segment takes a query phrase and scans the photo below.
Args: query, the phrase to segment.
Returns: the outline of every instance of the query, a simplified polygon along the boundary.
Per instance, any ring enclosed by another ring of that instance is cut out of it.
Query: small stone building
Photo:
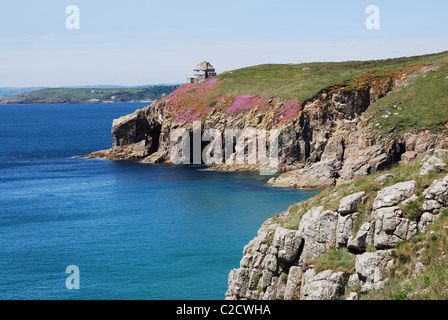
[[[204,62],[199,63],[194,70],[194,77],[192,78],[187,78],[187,83],[199,83],[211,77],[213,77],[217,75],[215,71],[215,68],[208,62],[204,61]]]

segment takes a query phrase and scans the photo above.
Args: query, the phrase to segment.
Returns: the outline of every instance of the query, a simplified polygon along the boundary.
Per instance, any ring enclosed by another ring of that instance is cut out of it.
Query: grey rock
[[[345,286],[348,280],[346,275],[342,272],[334,272],[331,270],[327,270],[320,273],[316,274],[314,269],[308,269],[303,275],[301,293],[301,300],[334,300],[338,298],[344,291]]]
[[[398,207],[387,207],[375,210],[375,214],[376,218],[375,223],[374,244],[376,248],[380,249],[389,248],[393,248],[397,242],[408,239],[408,234],[410,223],[408,219],[402,217],[402,210]]]
[[[425,267],[423,263],[419,261],[419,263],[418,261],[414,267],[413,274],[413,276],[416,276],[424,271]]]
[[[435,222],[436,222],[440,215],[440,214],[435,215],[431,213],[427,212],[425,212],[421,217],[418,223],[418,229],[421,233],[422,232],[426,231],[427,227]]]
[[[374,225],[375,225],[374,221],[370,222],[366,222],[362,225],[360,229],[354,237],[352,236],[349,238],[347,246],[350,250],[359,251],[357,252],[365,251],[368,244],[372,242],[373,238],[374,230]]]
[[[373,210],[380,208],[394,206],[413,195],[415,190],[415,181],[408,181],[406,182],[402,182],[385,188],[379,191],[373,205]]]
[[[358,273],[355,273],[350,275],[348,281],[347,286],[350,287],[360,286],[361,284],[361,279],[360,281]]]
[[[267,287],[270,286],[273,277],[273,273],[270,271],[265,269],[264,271],[263,269],[261,280],[260,278],[259,285],[261,289],[266,290]]]
[[[403,201],[402,202],[402,206],[405,206],[413,202],[417,201],[419,197],[418,196],[414,194],[415,195],[413,195],[405,200]]]
[[[354,292],[351,292],[346,299],[347,300],[359,300],[359,296],[358,293]]]
[[[408,240],[412,238],[418,231],[418,226],[417,222],[412,222],[414,221],[410,222],[409,227],[407,232],[407,236],[406,239]]]
[[[228,289],[225,295],[227,299],[235,299],[235,297],[245,296],[247,291],[249,282],[250,274],[250,269],[246,268],[241,268],[239,269],[233,269],[229,274],[228,284]]]
[[[339,215],[338,219],[337,236],[337,245],[338,247],[342,247],[346,246],[349,239],[351,235],[353,230],[353,226],[354,222],[353,223],[352,215],[347,215],[345,216]]]
[[[356,212],[360,203],[365,195],[364,191],[356,193],[355,193],[345,197],[341,199],[338,211],[341,214],[347,214]]]
[[[281,174],[279,177],[270,179],[267,185],[287,187],[310,189],[321,189],[335,185],[336,179],[336,171],[333,162],[329,161],[325,162],[318,162],[311,165],[308,165],[301,169],[296,170]]]
[[[336,236],[338,221],[338,214],[329,210],[323,212],[323,207],[314,207],[307,211],[303,216],[299,226],[299,231],[304,240],[304,247],[299,262],[302,263],[305,257],[317,257],[323,254],[329,248],[336,245]]]
[[[448,175],[441,180],[434,180],[432,184],[423,192],[423,194],[426,200],[434,200],[436,201],[443,206],[447,205],[448,203]]]
[[[264,261],[264,268],[272,272],[275,272],[277,269],[278,263],[277,254],[277,250],[275,247],[271,246],[268,251],[268,253],[265,258]]]
[[[286,262],[291,262],[295,260],[298,256],[300,247],[302,243],[303,239],[300,234],[299,231],[286,229],[278,227],[275,232],[273,242],[273,246],[278,249],[278,259],[282,260]]]
[[[446,149],[429,149],[431,150],[427,150],[422,158],[421,162],[425,162],[427,160],[432,157],[436,157],[443,160],[444,158],[448,157],[448,150]]]
[[[446,165],[443,160],[438,157],[434,156],[432,156],[424,162],[420,171],[420,176],[426,175],[434,171],[439,171],[443,170],[446,166]]]
[[[284,294],[284,299],[286,300],[290,300],[294,299],[299,298],[300,294],[299,290],[301,281],[302,273],[302,268],[297,266],[292,266],[289,271],[288,278]]]
[[[435,200],[425,200],[423,203],[422,208],[423,206],[423,210],[428,212],[432,211],[436,209],[440,209],[443,205],[438,202]]]
[[[389,267],[393,264],[393,260],[391,256],[391,250],[379,250],[375,252],[366,252],[362,254],[356,256],[355,270],[358,274],[359,278],[364,282],[364,288],[368,290],[375,288],[381,287],[386,279],[383,278],[383,270]]]
[[[393,179],[393,175],[391,174],[384,174],[374,180],[381,185],[383,185],[383,186],[389,182],[392,177]]]
[[[262,300],[276,300],[278,296],[279,292],[278,291],[278,285],[279,277],[273,277],[272,276],[271,283],[266,289],[263,293],[260,294],[259,299]]]

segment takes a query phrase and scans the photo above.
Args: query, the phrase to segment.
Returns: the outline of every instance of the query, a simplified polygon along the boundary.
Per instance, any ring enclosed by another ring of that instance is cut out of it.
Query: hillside
[[[165,95],[168,95],[179,87],[178,85],[164,85],[162,86],[154,86],[131,88],[49,88],[30,92],[11,95],[6,97],[0,98],[0,104],[32,104],[43,103],[47,104],[56,103],[65,103],[69,104],[84,103],[105,103],[128,102],[147,102],[156,100],[161,98]]]
[[[240,267],[230,272],[226,299],[446,299],[448,275],[446,257],[448,197],[448,52],[422,56],[372,61],[354,61],[338,63],[313,63],[290,65],[262,65],[227,72],[198,84],[187,84],[149,106],[115,120],[112,125],[113,145],[111,149],[94,152],[86,157],[102,157],[114,160],[128,159],[149,163],[171,162],[171,151],[177,143],[169,137],[177,129],[185,129],[192,140],[193,122],[201,121],[201,132],[208,128],[217,129],[219,133],[226,129],[277,129],[281,132],[279,140],[278,169],[284,172],[271,178],[267,184],[274,186],[317,189],[323,190],[319,195],[305,202],[292,205],[288,210],[266,221],[261,227],[257,235],[244,249]],[[210,163],[210,168],[226,170],[258,170],[265,164],[258,159],[256,163],[236,164],[233,160],[239,149],[247,151],[250,141],[243,135],[242,146],[233,140],[233,152],[225,163]]]
[[[446,134],[448,95],[448,52],[423,56],[371,61],[356,61],[336,63],[311,63],[292,65],[261,65],[224,73],[198,84],[185,84],[170,94],[148,107],[138,110],[133,114],[114,121],[112,131],[115,143],[112,149],[94,153],[92,157],[100,156],[112,159],[132,159],[147,162],[170,162],[170,131],[179,127],[191,130],[193,121],[201,121],[202,127],[220,130],[253,128],[266,130],[279,129],[281,133],[279,144],[279,170],[288,172],[270,181],[271,185],[305,188],[323,188],[348,181],[357,176],[378,172],[401,160],[402,155],[410,157],[423,150],[448,145]],[[213,168],[229,170],[258,170],[261,164],[236,166],[231,163],[216,163]]]

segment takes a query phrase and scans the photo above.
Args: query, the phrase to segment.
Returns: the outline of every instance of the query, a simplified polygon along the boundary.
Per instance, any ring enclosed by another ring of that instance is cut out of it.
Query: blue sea
[[[112,144],[111,129],[112,120],[146,105],[131,102],[127,104],[59,105],[0,105],[0,299],[89,299],[224,300],[230,270],[238,268],[244,246],[253,238],[263,221],[295,203],[313,196],[317,192],[266,187],[267,177],[254,174],[206,171],[199,167],[142,164],[134,162],[75,158],[97,150],[110,148]],[[79,269],[79,289],[68,290],[66,286],[66,267],[75,264]]]

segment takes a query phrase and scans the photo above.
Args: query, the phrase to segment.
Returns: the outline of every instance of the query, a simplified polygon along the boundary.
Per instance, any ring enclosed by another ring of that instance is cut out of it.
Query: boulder
[[[389,207],[377,209],[374,213],[376,217],[375,223],[374,242],[375,247],[379,249],[392,248],[400,241],[406,240],[410,237],[413,232],[410,228],[411,222],[407,219],[402,217],[403,213],[401,209],[395,206],[396,207]]]
[[[373,288],[383,287],[386,279],[383,276],[383,270],[389,267],[393,264],[393,260],[391,254],[391,250],[379,250],[375,252],[366,252],[362,254],[356,256],[355,269],[361,281],[364,283],[363,288],[365,290],[369,290]]]
[[[288,278],[285,289],[284,294],[284,299],[287,300],[291,300],[299,298],[300,296],[299,288],[300,288],[302,273],[302,268],[297,266],[292,266],[289,271]]]
[[[383,186],[388,183],[391,178],[393,178],[393,175],[391,174],[385,174],[383,175],[382,175],[375,179],[375,183],[376,182]]]
[[[237,269],[233,269],[229,274],[228,281],[228,289],[225,295],[227,299],[236,299],[236,297],[240,297],[245,296],[247,291],[249,282],[250,274],[250,269],[246,268],[241,268]]]
[[[418,154],[414,151],[408,151],[401,155],[401,162],[404,164],[406,164],[410,162],[415,159],[416,159],[417,155]]]
[[[341,214],[347,214],[356,212],[360,203],[361,203],[364,196],[365,196],[365,192],[363,191],[361,192],[355,193],[345,197],[341,199],[338,211]]]
[[[362,225],[360,229],[354,237],[352,235],[349,239],[347,245],[348,249],[359,252],[365,251],[367,247],[368,244],[372,242],[373,239],[374,229],[375,222],[373,221],[371,222],[366,222]]]
[[[373,206],[373,211],[379,208],[388,207],[394,206],[413,195],[415,190],[415,181],[409,181],[405,182],[402,182],[385,188],[379,191],[374,201]]]
[[[353,226],[354,222],[353,221],[351,213],[350,215],[339,215],[338,219],[337,238],[337,247],[342,247],[346,246],[349,239],[351,235],[353,230]]]
[[[425,200],[433,200],[439,203],[440,207],[448,204],[448,175],[443,178],[443,180],[434,180],[432,184],[426,189],[424,190],[423,194],[425,198]]]
[[[313,189],[323,189],[335,185],[337,172],[334,167],[333,162],[330,161],[326,162],[318,162],[300,169],[281,174],[279,177],[270,179],[267,183],[272,186],[290,187],[294,188]]]
[[[346,300],[359,300],[359,296],[358,293],[354,292],[352,292],[347,296]]]
[[[272,246],[278,249],[277,254],[278,259],[282,260],[285,262],[292,262],[297,258],[299,254],[299,250],[302,244],[303,239],[299,232],[295,230],[286,229],[278,227],[275,232]]]
[[[420,176],[426,175],[434,171],[440,171],[444,169],[447,166],[443,160],[438,157],[434,156],[432,156],[424,162],[420,171]]]
[[[424,212],[421,217],[418,223],[418,230],[422,232],[426,231],[427,227],[437,221],[437,220],[440,216],[440,214],[433,214],[428,212]]]
[[[327,270],[320,273],[316,273],[314,269],[309,269],[303,274],[302,281],[301,295],[300,296],[301,300],[335,300],[344,293],[345,285],[347,284],[348,276],[343,272],[334,272],[331,270]]]
[[[303,216],[299,226],[299,231],[304,240],[304,247],[299,262],[303,262],[305,257],[318,257],[331,247],[336,245],[336,236],[338,221],[338,214],[329,210],[323,211],[323,207],[314,207],[307,211]]]

